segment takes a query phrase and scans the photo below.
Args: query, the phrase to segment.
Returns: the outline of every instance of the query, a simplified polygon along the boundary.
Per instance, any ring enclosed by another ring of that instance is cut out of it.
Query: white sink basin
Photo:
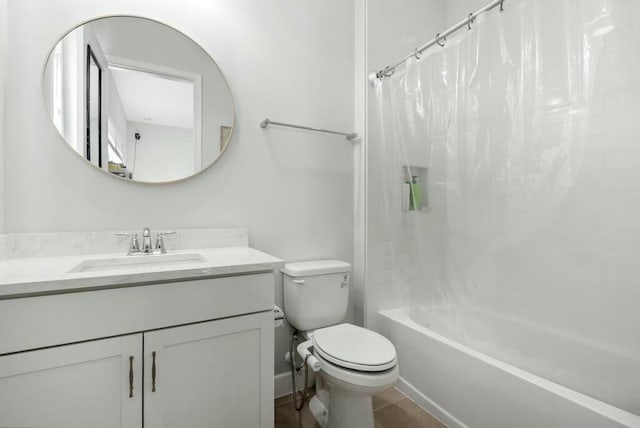
[[[69,273],[102,271],[128,269],[142,268],[155,266],[160,267],[167,265],[172,265],[205,262],[207,261],[200,253],[188,253],[186,254],[166,254],[138,255],[108,258],[86,260],[80,263],[67,272]]]

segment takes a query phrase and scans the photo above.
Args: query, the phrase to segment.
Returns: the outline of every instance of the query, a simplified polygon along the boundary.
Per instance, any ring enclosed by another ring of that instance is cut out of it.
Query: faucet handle
[[[119,232],[115,233],[116,236],[124,236],[131,237],[131,238],[127,255],[130,255],[134,253],[140,252],[139,244],[137,236],[137,233]]]
[[[166,249],[163,238],[165,235],[176,234],[176,232],[174,231],[165,231],[163,232],[158,232],[157,234],[157,238],[155,248],[160,250],[161,254],[165,254],[166,253]]]

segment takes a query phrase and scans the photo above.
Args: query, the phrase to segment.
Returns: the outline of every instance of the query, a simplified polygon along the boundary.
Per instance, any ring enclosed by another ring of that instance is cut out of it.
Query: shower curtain
[[[480,16],[472,25],[446,40],[444,47],[434,46],[395,71],[392,77],[376,82],[376,128],[369,135],[369,210],[368,273],[374,288],[367,291],[370,303],[379,309],[393,305],[407,305],[414,320],[442,334],[506,362],[636,414],[640,412],[640,2],[636,0],[508,0],[502,14],[497,8]]]

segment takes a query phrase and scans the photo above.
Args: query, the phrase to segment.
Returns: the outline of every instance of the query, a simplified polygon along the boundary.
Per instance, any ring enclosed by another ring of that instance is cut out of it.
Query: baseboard
[[[274,380],[274,397],[277,398],[284,396],[288,394],[291,394],[292,390],[291,379],[291,374],[288,372],[275,375]]]
[[[290,372],[286,372],[275,375],[274,380],[274,397],[278,398],[292,393],[291,374]],[[304,382],[304,370],[296,375],[296,385],[299,391],[301,390]],[[309,368],[308,379],[308,387],[313,388],[315,384],[316,377],[314,372]]]
[[[395,384],[397,389],[404,393],[421,407],[449,428],[469,428],[467,426],[422,393],[403,378],[401,376]]]

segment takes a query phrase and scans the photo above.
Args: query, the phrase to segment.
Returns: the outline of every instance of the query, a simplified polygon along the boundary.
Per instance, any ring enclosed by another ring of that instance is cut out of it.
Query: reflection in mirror
[[[90,47],[87,48],[87,70],[85,78],[87,86],[86,95],[87,96],[86,107],[87,116],[86,121],[86,159],[99,167],[102,167],[101,132],[101,91],[102,71]]]
[[[200,46],[181,33],[165,25],[148,19],[118,16],[98,19],[79,26],[64,36],[51,52],[44,72],[43,87],[46,105],[55,126],[70,146],[87,161],[106,172],[131,180],[146,182],[169,182],[189,177],[212,165],[225,150],[233,132],[234,120],[233,102],[227,82],[218,67]]]

